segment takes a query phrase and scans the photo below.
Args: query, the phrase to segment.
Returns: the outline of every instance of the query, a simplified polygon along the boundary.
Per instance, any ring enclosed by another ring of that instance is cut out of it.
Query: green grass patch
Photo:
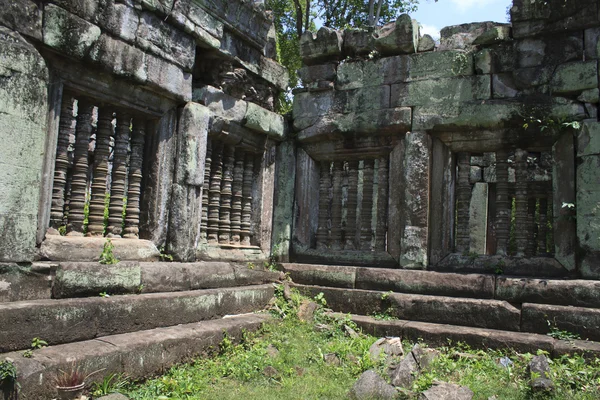
[[[119,389],[134,399],[274,399],[344,399],[361,372],[373,368],[385,377],[384,360],[370,360],[369,347],[378,338],[360,333],[357,338],[347,334],[345,326],[358,330],[348,319],[334,320],[320,308],[313,323],[302,322],[297,318],[296,311],[303,298],[292,290],[290,301],[283,300],[283,288],[278,288],[276,302],[272,309],[276,319],[257,332],[244,334],[240,344],[233,344],[232,338],[226,338],[211,357],[198,358],[190,363],[173,367],[165,375]],[[600,398],[600,360],[587,361],[581,357],[563,357],[551,361],[552,378],[558,387],[550,397],[536,397],[529,391],[527,365],[534,355],[517,353],[512,351],[474,350],[460,344],[439,348],[440,356],[415,381],[412,391],[416,394],[429,388],[435,380],[451,382],[467,386],[476,393],[474,399],[486,399],[495,395],[499,399],[572,399],[591,400]],[[406,353],[414,343],[403,342]],[[334,353],[339,362],[326,362]]]

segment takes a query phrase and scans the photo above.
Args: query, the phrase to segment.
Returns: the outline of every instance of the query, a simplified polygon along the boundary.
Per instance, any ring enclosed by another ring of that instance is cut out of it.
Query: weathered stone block
[[[501,73],[492,75],[492,86],[493,90],[492,97],[495,98],[512,98],[516,97],[519,93],[516,83],[514,82],[513,75],[508,73]]]
[[[356,112],[362,112],[370,110],[378,110],[390,108],[390,85],[384,85],[382,86],[368,87],[350,90],[335,92],[335,103],[334,110],[340,110],[344,114]]]
[[[482,168],[478,166],[471,166],[470,168],[469,177],[469,181],[471,184],[482,181]]]
[[[300,54],[304,63],[307,65],[313,65],[328,60],[338,60],[342,54],[342,47],[343,41],[342,34],[338,31],[322,26],[316,34],[308,31],[304,33],[300,39]]]
[[[560,65],[552,78],[551,85],[553,92],[562,94],[565,93],[579,92],[588,89],[598,88],[598,77],[597,62],[593,59],[592,61],[582,62],[576,62]]]
[[[0,263],[0,302],[24,301],[28,300],[49,299],[52,297],[52,290],[53,270],[56,266],[49,263],[36,263],[23,265],[19,265],[15,263]]]
[[[417,50],[419,39],[419,29],[418,22],[410,18],[409,14],[401,14],[395,22],[389,23],[377,29],[375,35],[375,47],[381,54],[388,55],[408,54],[415,53]]]
[[[152,55],[146,54],[147,74],[147,81],[158,88],[166,91],[175,97],[184,101],[189,101],[192,97],[192,75],[183,71],[177,66]]]
[[[501,24],[487,21],[488,22],[470,23],[445,27],[440,31],[440,43],[439,50],[471,50],[475,44],[488,44],[503,40],[510,36],[510,26],[506,24]],[[478,38],[482,43],[474,43]]]
[[[584,32],[585,54],[585,59],[588,60],[594,59],[598,59],[600,55],[600,51],[599,50],[600,44],[599,40],[600,36],[600,27],[596,27],[594,28],[586,29]]]
[[[433,51],[435,48],[435,42],[431,35],[425,34],[419,39],[419,43],[417,49],[418,52],[424,52]]]
[[[100,237],[82,237],[51,235],[47,235],[40,248],[40,253],[43,258],[54,261],[80,261],[93,262],[98,261],[105,245],[107,239]],[[155,245],[150,241],[144,240],[117,238],[112,238],[111,241],[114,247],[113,251],[116,258],[122,261],[132,261],[137,260],[156,261],[159,257],[159,252]]]
[[[384,83],[384,75],[381,63],[370,61],[359,61],[355,62],[346,62],[342,63],[338,66],[337,73],[336,88],[339,90],[345,90],[371,86],[378,86]]]
[[[540,333],[548,333],[550,330],[550,324],[556,328],[581,335],[582,339],[596,340],[600,340],[600,310],[592,308],[552,305],[524,303],[522,307],[522,314],[521,331]]]
[[[478,74],[490,74],[492,71],[493,56],[493,52],[489,49],[484,49],[474,54],[474,62],[475,72]]]
[[[176,29],[150,13],[143,13],[140,19],[140,23],[136,35],[136,42],[139,47],[150,51],[155,54],[180,66],[185,70],[189,70],[193,67],[195,59],[195,42],[191,37]]]
[[[578,157],[594,155],[600,155],[600,123],[595,120],[585,120],[583,122],[577,138],[577,155]]]
[[[369,53],[375,49],[375,39],[371,31],[360,29],[345,29],[343,32],[343,51],[345,55],[350,56],[364,55]]]
[[[336,76],[336,64],[329,63],[327,64],[323,64],[312,66],[304,66],[298,70],[298,75],[305,84],[310,82],[323,81],[334,81]]]
[[[472,43],[475,45],[491,45],[501,41],[509,40],[511,37],[511,27],[508,25],[498,25],[500,26],[495,26],[485,31],[475,38],[475,39]]]
[[[246,114],[244,118],[243,126],[248,128],[268,135],[278,140],[282,140],[284,136],[284,119],[282,115],[269,111],[253,103],[248,103]]]
[[[600,154],[582,156],[577,167],[577,236],[579,240],[579,245],[588,252],[600,252]]]
[[[93,61],[99,64],[105,69],[119,76],[131,78],[140,83],[144,83],[147,79],[146,64],[146,54],[140,50],[123,42],[103,34],[89,52],[89,58]]]
[[[518,59],[518,65],[520,68],[524,68],[541,65],[545,57],[546,42],[540,39],[523,39],[525,40],[518,41],[515,48]]]
[[[555,70],[554,67],[546,66],[539,67],[533,67],[517,69],[513,73],[513,80],[517,89],[522,90],[545,85],[549,83]],[[542,90],[538,88],[537,91],[538,93]]]
[[[473,58],[472,54],[459,51],[446,51],[442,52],[429,52],[416,54],[407,57],[408,64],[407,69],[407,81],[415,80],[432,79],[446,77],[450,77],[462,75],[473,75],[474,71]]]
[[[45,7],[45,13],[43,25],[43,40],[45,44],[67,55],[80,59],[85,56],[93,44],[97,41],[100,36],[101,32],[100,28],[74,15],[59,7],[50,4]]]
[[[546,3],[519,0],[514,2],[514,5],[511,10],[511,16],[513,23],[513,35],[516,39],[531,36],[556,32],[572,31],[597,26],[598,22],[598,6],[596,1],[592,0],[583,0],[571,3],[565,3],[560,0],[552,0]]]
[[[210,116],[210,112],[209,108],[197,103],[190,102],[181,110],[179,118],[179,133],[182,143],[178,157],[177,177],[179,182],[192,186],[201,187],[204,182],[204,169],[206,150],[206,146],[209,128]]]
[[[422,80],[392,85],[391,94],[391,106],[416,106],[443,103],[456,103],[475,100],[482,100],[491,98],[491,79],[489,75],[480,76],[449,78],[442,78],[435,80]]]
[[[26,36],[34,38],[37,40],[42,40],[42,10],[35,2],[28,0],[19,1],[9,0],[0,0],[0,24],[5,26]]]
[[[293,106],[294,126],[298,127],[297,119],[318,116],[333,112],[334,100],[334,92],[323,92],[321,93],[300,93],[295,96]]]
[[[186,15],[191,21],[216,38],[221,39],[223,35],[224,24],[220,21],[207,12],[201,7],[194,2],[190,2],[190,6],[188,11]]]
[[[93,18],[98,18],[100,27],[129,42],[133,42],[136,38],[136,35],[140,19],[135,9],[125,4],[110,2],[109,1],[105,9]]]
[[[585,103],[598,103],[600,100],[600,93],[599,89],[595,88],[593,89],[589,89],[582,92],[580,96],[578,96],[577,100],[578,100]]]
[[[469,210],[469,226],[470,246],[469,251],[478,254],[486,254],[487,234],[488,210],[488,183],[477,182],[474,185],[472,192]],[[479,170],[479,175],[481,175],[481,168],[478,167],[471,167],[471,171],[475,168]]]
[[[113,294],[122,294],[135,293],[140,288],[141,282],[141,271],[138,263],[130,262],[122,262],[112,265],[104,265],[97,263],[85,263],[65,262],[60,264],[56,271],[56,275],[53,288],[53,298],[61,298],[95,296],[102,292]]]

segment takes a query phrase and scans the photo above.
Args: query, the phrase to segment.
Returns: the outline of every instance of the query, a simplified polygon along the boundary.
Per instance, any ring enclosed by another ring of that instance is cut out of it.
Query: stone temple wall
[[[599,276],[600,229],[597,222],[600,199],[598,104],[599,6],[596,0],[566,1],[515,1],[511,11],[512,25],[486,22],[444,27],[439,44],[419,33],[418,23],[406,15],[373,31],[320,29],[316,34],[306,33],[300,42],[304,66],[300,71],[303,87],[295,92],[293,118],[297,139],[295,200],[288,202],[287,219],[293,227],[287,239],[291,243],[289,257],[301,262],[380,265],[460,271],[491,271],[495,269],[526,268],[539,274],[565,273],[594,278]]]
[[[274,146],[284,138],[284,118],[274,112],[274,99],[287,85],[287,71],[275,61],[275,36],[271,17],[262,4],[251,1],[188,0],[58,0],[54,1],[0,0],[0,141],[4,143],[0,152],[0,262],[30,262],[38,259],[96,261],[107,236],[112,238],[117,256],[122,259],[159,259],[159,247],[179,261],[200,258],[263,259],[269,254],[275,161]],[[201,219],[206,211],[211,226],[202,226]],[[213,164],[207,157],[207,146],[212,148]]]

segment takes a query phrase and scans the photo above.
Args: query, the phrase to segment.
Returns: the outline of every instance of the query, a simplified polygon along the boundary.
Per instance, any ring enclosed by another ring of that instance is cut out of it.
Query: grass
[[[163,376],[149,380],[141,384],[131,384],[123,391],[133,399],[282,399],[345,399],[349,390],[363,371],[373,368],[384,375],[384,360],[371,360],[368,349],[377,338],[362,334],[354,338],[345,334],[344,325],[358,329],[348,319],[334,320],[319,308],[315,322],[306,323],[298,320],[295,311],[302,300],[301,296],[293,291],[291,301],[284,301],[281,288],[277,290],[279,295],[273,309],[277,319],[272,323],[267,324],[257,333],[245,334],[241,344],[235,346],[230,338],[225,338],[215,356],[196,359],[190,363],[173,367]],[[587,400],[600,398],[600,360],[587,361],[580,357],[563,357],[551,361],[552,378],[558,387],[552,397],[536,397],[529,391],[527,365],[533,354],[521,354],[511,351],[473,350],[461,344],[439,348],[440,355],[431,366],[416,379],[412,391],[416,393],[426,390],[436,380],[452,382],[470,387],[475,393],[474,399],[485,400],[494,395],[499,399],[520,400],[541,398]],[[326,354],[335,354],[340,361],[339,365],[325,362]],[[504,357],[511,359],[507,367],[502,366],[499,360]],[[414,343],[403,342],[406,352]]]

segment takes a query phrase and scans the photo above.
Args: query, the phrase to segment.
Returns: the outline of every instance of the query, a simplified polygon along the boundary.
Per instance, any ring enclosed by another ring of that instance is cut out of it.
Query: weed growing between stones
[[[105,244],[104,242],[103,250],[100,256],[99,263],[102,264],[116,264],[120,261],[113,255],[114,246],[111,240],[107,238]]]
[[[359,376],[365,371],[371,369],[387,379],[385,357],[371,358],[369,349],[378,338],[363,334],[348,317],[335,317],[317,300],[313,313],[307,317],[303,311],[310,300],[284,285],[276,287],[277,295],[270,310],[275,319],[258,332],[244,334],[240,344],[234,344],[233,338],[225,337],[214,357],[201,357],[188,364],[173,367],[163,376],[149,380],[142,384],[131,384],[123,390],[133,399],[337,399],[345,398]],[[487,399],[491,397],[519,400],[543,398],[560,399],[600,399],[600,360],[587,361],[580,356],[559,358],[550,361],[551,377],[557,386],[549,398],[531,392],[527,367],[534,355],[517,353],[513,351],[474,350],[460,343],[439,348],[439,356],[417,376],[410,388],[403,392],[415,399],[437,381],[451,382],[469,387],[475,394],[474,399]],[[414,343],[402,341],[405,354],[409,354]]]

